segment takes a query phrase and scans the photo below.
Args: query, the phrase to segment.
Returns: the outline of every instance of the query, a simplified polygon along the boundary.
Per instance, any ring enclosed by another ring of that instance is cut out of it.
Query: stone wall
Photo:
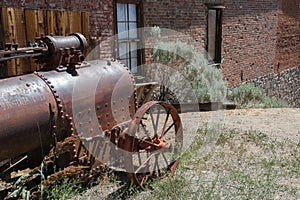
[[[300,107],[300,65],[299,67],[295,67],[293,68],[287,69],[276,74],[274,73],[269,74],[261,77],[255,78],[256,79],[249,81],[252,82],[256,85],[261,87],[264,89],[268,96],[276,97],[276,98],[285,100],[287,103],[293,107]]]

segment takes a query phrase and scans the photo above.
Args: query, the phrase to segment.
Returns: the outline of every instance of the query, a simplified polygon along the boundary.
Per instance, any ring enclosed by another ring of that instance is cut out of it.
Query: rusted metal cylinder
[[[0,160],[4,160],[35,149],[39,147],[48,145],[52,143],[51,136],[51,121],[54,116],[51,112],[51,110],[56,111],[56,103],[54,98],[52,92],[42,79],[33,74],[16,77],[0,80],[0,156]]]
[[[96,117],[98,125],[103,131],[112,129],[112,127],[121,122],[129,120],[135,111],[134,84],[134,80],[128,69],[119,63],[110,61],[94,61],[82,68],[77,69],[78,76],[74,76],[64,71],[47,71],[0,80],[0,161],[11,158],[38,149],[47,149],[54,144],[54,139],[62,139],[70,134],[81,134],[87,137],[96,136],[104,132],[90,131],[90,120]],[[95,84],[95,90],[92,92],[93,96],[84,92],[90,89],[88,84]],[[79,122],[83,125],[78,133],[78,128],[73,125]],[[86,99],[94,99],[94,105],[93,105]],[[78,89],[83,92],[76,93],[76,87],[83,87]],[[96,113],[89,112],[94,109]],[[74,117],[77,118],[77,122],[74,121]],[[74,110],[74,105],[78,108]],[[87,83],[86,88],[84,83]]]
[[[59,50],[61,48],[70,48],[74,47],[75,49],[83,51],[87,49],[87,42],[85,38],[82,34],[78,33],[75,33],[68,36],[45,36],[42,40],[47,44],[50,56],[56,54]]]
[[[61,55],[60,51],[63,50],[61,51],[68,49],[70,52],[72,48],[79,50],[84,53],[87,48],[87,42],[85,38],[82,34],[78,33],[75,33],[68,36],[47,36],[42,38],[42,41],[46,44],[48,49],[48,53],[47,56],[42,58],[42,61],[46,64],[45,68],[50,68],[54,69],[58,67],[61,62]]]

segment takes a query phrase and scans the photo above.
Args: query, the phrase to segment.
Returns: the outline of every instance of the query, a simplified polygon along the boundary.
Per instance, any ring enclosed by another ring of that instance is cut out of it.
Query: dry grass
[[[153,182],[149,185],[154,189],[136,195],[134,199],[236,199],[300,199],[300,142],[287,140],[283,141],[277,141],[262,133],[254,131],[242,132],[235,130],[223,130],[216,144],[210,153],[204,156],[200,149],[203,139],[209,135],[211,130],[205,129],[201,129],[197,140],[187,152],[183,153],[182,160],[180,167],[173,176]]]

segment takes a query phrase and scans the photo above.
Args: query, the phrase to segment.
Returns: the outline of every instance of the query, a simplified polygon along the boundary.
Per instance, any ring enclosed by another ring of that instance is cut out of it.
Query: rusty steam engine
[[[26,168],[41,167],[41,162],[49,166],[55,166],[55,170],[48,172],[48,177],[73,169],[85,169],[78,175],[89,177],[94,175],[105,166],[118,170],[126,171],[130,179],[141,187],[148,176],[162,176],[165,170],[174,170],[178,164],[179,154],[182,144],[182,132],[181,121],[175,108],[166,102],[151,101],[141,106],[136,105],[136,87],[134,78],[127,67],[114,59],[85,61],[85,55],[87,48],[87,41],[83,35],[76,33],[68,36],[46,36],[36,39],[35,43],[22,48],[15,44],[6,44],[5,49],[0,51],[0,62],[6,62],[12,59],[32,57],[35,61],[44,65],[41,70],[29,74],[12,77],[0,80],[0,178],[4,180],[12,178],[12,172]]]

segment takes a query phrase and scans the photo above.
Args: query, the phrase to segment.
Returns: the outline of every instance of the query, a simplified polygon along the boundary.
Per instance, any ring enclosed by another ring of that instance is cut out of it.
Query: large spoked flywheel
[[[138,185],[142,186],[147,179],[151,177],[161,177],[166,174],[167,171],[174,171],[178,165],[180,153],[182,147],[183,137],[181,122],[180,118],[175,108],[170,104],[163,102],[153,101],[145,104],[140,108],[137,111],[129,127],[128,132],[132,139],[132,144],[129,148],[125,159],[128,176]]]

